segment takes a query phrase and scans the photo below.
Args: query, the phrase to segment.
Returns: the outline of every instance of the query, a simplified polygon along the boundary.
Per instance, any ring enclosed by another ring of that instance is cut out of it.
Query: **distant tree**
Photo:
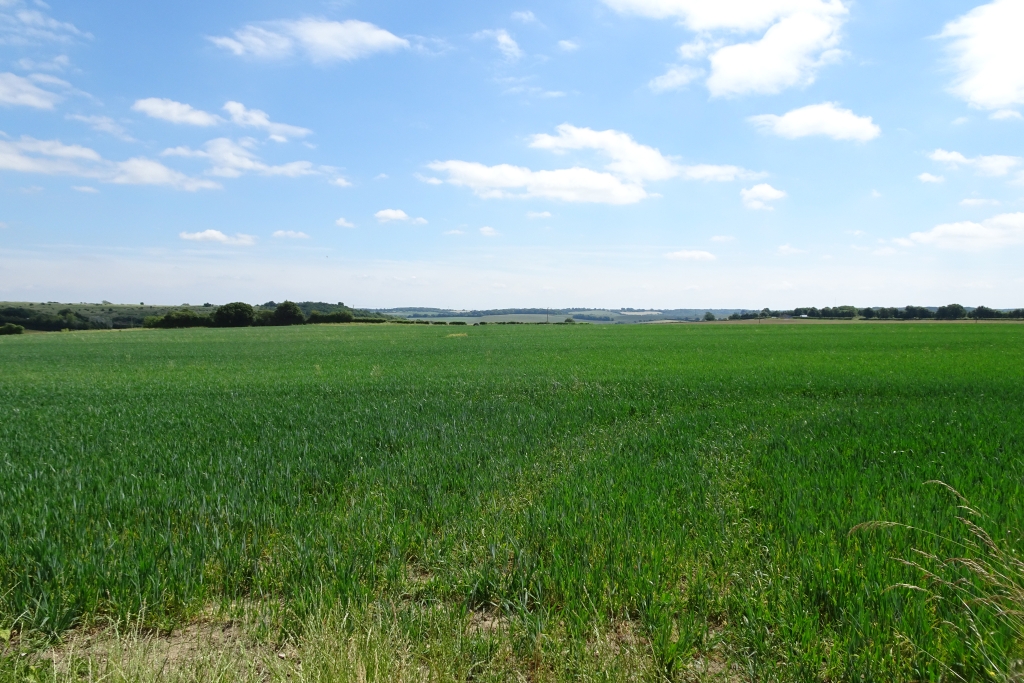
[[[216,327],[245,327],[253,325],[255,321],[255,313],[252,306],[243,302],[233,302],[217,308],[212,315],[213,322]]]
[[[348,323],[353,322],[354,317],[350,310],[344,310],[331,313],[322,313],[314,309],[306,322],[310,324],[335,323]]]
[[[709,311],[705,313],[704,318],[705,321],[716,321],[716,316],[711,312]]]
[[[286,300],[277,306],[273,314],[273,324],[279,326],[300,325],[305,323],[305,318],[300,308],[293,302]]]
[[[567,317],[564,322],[570,324],[575,324],[575,320],[571,317]]]
[[[0,328],[0,335],[12,335],[23,334],[25,329],[23,326],[11,323],[4,323]]]
[[[872,308],[866,308],[859,311],[860,316],[866,319],[872,319],[876,317],[876,311]]]
[[[935,314],[935,318],[942,320],[955,320],[967,318],[967,311],[962,305],[953,303],[939,308],[938,309]]]
[[[978,306],[975,310],[971,312],[970,317],[977,319],[991,319],[1007,317],[1002,311],[995,310],[985,306]]]

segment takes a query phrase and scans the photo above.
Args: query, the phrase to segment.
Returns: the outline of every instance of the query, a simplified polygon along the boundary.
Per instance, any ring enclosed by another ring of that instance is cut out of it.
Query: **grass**
[[[997,615],[894,585],[918,582],[918,569],[896,561],[918,550],[934,557],[962,557],[975,537],[944,489],[923,483],[941,479],[985,511],[992,540],[1012,555],[1021,548],[1024,420],[1024,325],[894,325],[490,326],[465,329],[467,337],[449,337],[449,328],[385,325],[53,334],[0,338],[0,628],[12,631],[0,650],[0,680],[89,678],[92,665],[108,680],[171,677],[145,664],[153,641],[204,620],[244,624],[245,646],[258,653],[293,648],[301,668],[229,665],[213,643],[199,670],[173,669],[187,680],[245,680],[293,676],[311,680],[690,680],[717,676],[741,680],[949,680],[950,670],[970,681],[996,677],[984,653],[1018,658],[1020,631]],[[107,627],[126,656],[55,658],[44,654]],[[893,520],[929,533],[849,534],[851,528],[872,520]],[[973,627],[992,646],[982,651],[962,635]]]

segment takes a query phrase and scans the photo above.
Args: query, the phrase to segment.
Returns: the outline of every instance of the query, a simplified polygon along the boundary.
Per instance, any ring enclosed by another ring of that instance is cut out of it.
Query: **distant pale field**
[[[991,665],[1021,656],[1011,630],[978,609],[984,650],[970,640],[964,611],[955,602],[893,585],[922,582],[919,571],[895,561],[919,549],[944,557],[965,553],[955,496],[928,480],[946,481],[988,516],[979,519],[1002,547],[1024,551],[1024,324],[756,324],[516,326],[336,325],[266,328],[54,333],[0,338],[0,681],[97,679],[114,680],[928,680],[983,680]],[[849,533],[870,519],[899,521],[938,535],[894,529]]]

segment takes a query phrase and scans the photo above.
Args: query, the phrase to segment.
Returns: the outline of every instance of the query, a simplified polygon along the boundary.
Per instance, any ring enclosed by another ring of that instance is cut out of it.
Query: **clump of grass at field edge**
[[[1024,564],[1016,554],[997,543],[982,525],[984,515],[972,507],[967,499],[951,486],[939,481],[930,481],[925,483],[943,487],[956,497],[959,511],[957,518],[967,532],[965,540],[942,539],[959,547],[962,553],[952,557],[941,557],[933,552],[915,549],[911,558],[897,558],[898,562],[917,571],[922,580],[918,583],[898,583],[891,588],[915,591],[927,594],[932,601],[943,601],[957,605],[964,616],[962,625],[945,623],[954,628],[983,666],[983,671],[971,671],[962,665],[947,667],[948,672],[959,681],[973,680],[978,674],[1009,683],[1024,681],[1024,663],[1021,659],[1024,643]],[[922,534],[932,534],[917,527],[890,521],[872,521],[855,526],[851,532],[896,528]],[[1009,647],[990,637],[993,623],[1011,632],[1013,639]]]

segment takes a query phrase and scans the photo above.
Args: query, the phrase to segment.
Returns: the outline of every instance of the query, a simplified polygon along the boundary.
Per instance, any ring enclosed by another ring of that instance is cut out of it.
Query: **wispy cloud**
[[[374,54],[410,48],[410,42],[370,23],[354,20],[340,22],[323,19],[306,18],[299,20],[288,20],[249,24],[233,32],[231,36],[216,36],[208,38],[213,44],[238,56],[269,60],[282,59],[300,52],[315,63],[327,63],[339,61],[350,61],[370,56]]]

